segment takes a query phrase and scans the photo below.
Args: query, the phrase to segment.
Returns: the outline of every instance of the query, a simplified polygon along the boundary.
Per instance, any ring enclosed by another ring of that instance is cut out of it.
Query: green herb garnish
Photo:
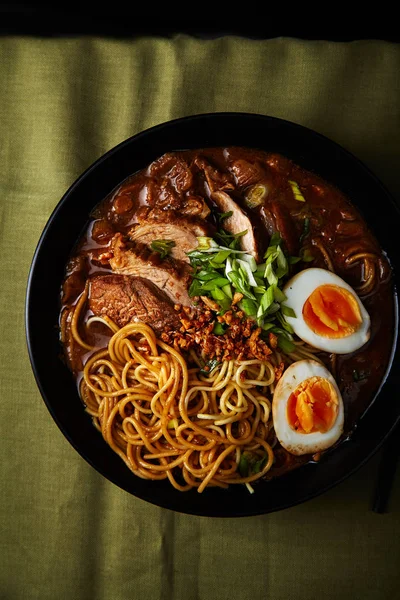
[[[272,235],[262,264],[258,266],[253,256],[244,251],[239,249],[240,239],[247,231],[241,232],[235,235],[230,234],[221,229],[215,236],[217,240],[207,237],[198,237],[198,248],[188,253],[191,264],[195,271],[189,293],[190,297],[206,295],[216,301],[220,308],[221,313],[229,310],[235,292],[242,294],[243,298],[239,303],[239,307],[246,315],[255,319],[260,328],[275,318],[289,336],[293,329],[286,323],[285,316],[294,316],[293,311],[287,307],[282,308],[286,298],[281,288],[290,269],[290,263],[286,257],[282,247],[282,238],[277,232]]]
[[[201,374],[207,376],[211,375],[214,370],[219,366],[220,362],[216,359],[215,358],[206,362],[205,364],[200,371]]]
[[[242,452],[238,466],[238,471],[242,477],[247,477],[261,472],[265,466],[268,460],[268,455],[260,456],[246,451]]]
[[[166,257],[171,252],[172,248],[176,246],[176,243],[172,240],[167,240],[161,239],[159,240],[155,240],[151,242],[151,246],[152,250],[160,254],[161,258],[162,259]]]
[[[217,213],[217,217],[220,223],[223,219],[225,219],[231,217],[233,215],[233,211],[230,211],[222,213]]]
[[[225,327],[222,323],[216,322],[215,322],[213,330],[213,334],[218,335],[222,335],[224,334],[226,330],[226,325]]]
[[[301,244],[305,238],[309,235],[310,229],[310,221],[309,217],[306,217],[304,220],[303,231],[301,235],[299,240]]]

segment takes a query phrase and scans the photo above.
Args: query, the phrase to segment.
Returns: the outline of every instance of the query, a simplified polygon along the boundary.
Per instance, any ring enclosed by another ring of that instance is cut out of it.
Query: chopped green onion
[[[283,240],[282,239],[282,238],[278,232],[274,232],[272,236],[271,237],[269,245],[270,247],[273,246],[277,246],[281,244]]]
[[[220,288],[228,284],[229,284],[229,280],[226,278],[222,277],[218,277],[218,278],[213,279],[203,284],[202,285],[201,290],[204,291],[210,291],[215,289],[216,288]]]
[[[241,453],[241,454],[238,466],[238,471],[242,477],[247,477],[251,475],[257,474],[263,470],[268,460],[268,455],[266,454],[260,457],[258,454],[254,454],[246,451]]]
[[[238,258],[237,261],[240,266],[243,270],[245,277],[247,280],[250,286],[255,287],[257,286],[257,282],[255,281],[251,267],[249,263],[243,260]]]
[[[281,350],[285,353],[290,353],[294,351],[295,350],[295,346],[288,338],[281,334],[277,334],[278,341],[278,345]]]
[[[227,212],[221,213],[217,213],[217,217],[220,222],[224,219],[231,217],[233,215],[233,211],[229,211]]]
[[[156,252],[160,254],[161,259],[165,258],[170,252],[171,252],[172,248],[176,246],[176,244],[173,240],[159,239],[160,240],[155,240],[151,242],[151,249]]]
[[[249,188],[245,195],[245,203],[247,207],[251,209],[255,208],[261,204],[264,200],[267,195],[268,191],[266,186],[261,184],[255,184]]]
[[[190,297],[200,296],[201,295],[202,285],[200,281],[194,278],[189,288],[188,293]]]
[[[209,281],[213,279],[217,278],[221,276],[217,271],[213,270],[208,271],[204,270],[202,270],[197,273],[193,275],[193,278],[202,281]]]
[[[167,429],[176,429],[178,427],[179,423],[178,424],[178,419],[174,418],[175,419],[170,420],[167,425]]]
[[[296,318],[296,314],[294,310],[290,307],[281,304],[281,311],[284,316],[293,317],[291,318]]]
[[[238,470],[242,478],[243,477],[247,477],[249,474],[249,462],[246,453],[242,452],[240,458],[238,466]]]
[[[303,232],[302,233],[300,237],[300,243],[302,243],[305,238],[306,237],[308,236],[310,229],[310,218],[308,217],[307,216],[304,220]]]
[[[257,312],[257,304],[254,300],[246,299],[242,299],[238,304],[239,308],[248,316],[255,316]]]
[[[220,250],[212,259],[213,263],[221,264],[224,263],[231,253],[231,250]]]
[[[226,328],[222,323],[216,322],[215,322],[213,330],[213,333],[216,335],[221,335],[225,333]]]
[[[274,288],[274,300],[279,303],[281,303],[285,301],[287,299],[284,293],[276,286]]]
[[[233,294],[231,285],[229,283],[221,287],[222,291],[231,299],[233,298]]]
[[[314,259],[314,255],[313,257],[308,249],[305,249],[302,254],[302,256],[301,258],[303,262],[312,262]]]
[[[278,246],[277,267],[276,273],[278,278],[280,279],[285,276],[288,272],[288,264],[285,256],[280,246]]]
[[[230,308],[231,304],[231,300],[220,288],[216,288],[210,291],[210,292],[213,299],[217,301],[217,302],[223,310],[227,310]]]
[[[272,264],[273,263],[268,263],[265,272],[265,277],[270,285],[276,285],[278,282],[278,278],[273,269]]]
[[[292,180],[288,180],[289,183],[292,188],[293,194],[295,199],[299,201],[304,202],[306,201],[303,195],[300,190],[299,186],[296,182]]]
[[[289,256],[288,259],[289,264],[296,264],[301,261],[301,257]]]
[[[287,322],[285,318],[280,311],[276,313],[276,318],[279,322],[283,328],[285,330],[289,333],[293,335],[294,331],[291,325]]]

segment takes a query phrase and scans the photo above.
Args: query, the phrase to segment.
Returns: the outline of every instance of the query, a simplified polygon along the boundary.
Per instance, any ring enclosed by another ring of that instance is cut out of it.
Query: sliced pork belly
[[[168,296],[174,304],[180,304],[186,306],[192,306],[192,301],[188,294],[188,290],[191,280],[191,275],[192,269],[186,262],[173,259],[169,257],[161,260],[160,255],[143,245],[130,242],[129,238],[125,238],[121,233],[117,233],[114,237],[111,243],[111,251],[113,256],[110,260],[110,265],[113,271],[118,274],[129,275],[136,277],[141,277],[150,280]]]
[[[96,316],[106,315],[120,327],[132,322],[143,322],[149,324],[156,333],[179,329],[180,321],[171,301],[166,294],[150,281],[140,277],[132,277],[125,275],[100,275],[94,277],[90,280],[89,295],[89,307]]]
[[[170,240],[176,243],[172,249],[170,256],[174,259],[190,262],[186,253],[196,248],[198,244],[197,237],[212,235],[214,232],[214,228],[201,219],[180,217],[175,211],[158,211],[153,210],[141,213],[138,219],[140,223],[131,228],[128,234],[131,241],[151,247],[151,243],[156,240]]]
[[[140,225],[130,230],[129,237],[132,242],[137,242],[151,247],[151,243],[157,240],[170,240],[176,243],[171,250],[170,256],[174,259],[189,262],[187,253],[197,247],[198,242],[195,234],[189,230],[172,224],[161,224],[157,225],[150,224],[146,225]]]

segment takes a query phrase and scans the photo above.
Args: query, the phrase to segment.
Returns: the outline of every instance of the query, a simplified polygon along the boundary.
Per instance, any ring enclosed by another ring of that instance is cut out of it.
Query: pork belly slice
[[[189,262],[187,253],[196,248],[198,244],[197,237],[202,236],[207,236],[213,233],[214,228],[209,226],[206,222],[199,219],[191,219],[180,217],[173,211],[158,211],[164,214],[154,216],[154,210],[147,214],[149,215],[141,214],[139,224],[132,227],[128,234],[130,240],[151,247],[151,243],[156,240],[172,240],[176,244],[171,250],[170,256],[174,259]]]
[[[186,262],[172,259],[169,256],[161,261],[160,254],[152,251],[145,245],[132,243],[129,239],[124,237],[121,233],[117,233],[114,237],[111,243],[111,251],[113,256],[110,260],[110,265],[114,273],[145,278],[152,282],[167,295],[174,304],[180,304],[184,306],[192,306],[192,301],[188,294],[188,290],[191,280],[191,275],[192,269]]]
[[[108,315],[120,328],[131,322],[143,322],[151,326],[156,333],[180,329],[179,317],[170,300],[157,286],[150,281],[140,277],[132,277],[125,275],[97,275],[90,280],[89,295],[89,307],[96,316]]]
[[[232,216],[224,219],[223,224],[223,228],[230,233],[237,234],[246,230],[248,230],[246,234],[240,238],[241,249],[244,250],[250,254],[258,261],[259,257],[259,249],[255,234],[253,225],[249,217],[241,207],[225,192],[221,191],[216,191],[211,196],[212,200],[216,203],[221,212],[233,212]]]
[[[170,256],[174,259],[189,262],[187,253],[197,247],[198,243],[196,236],[189,230],[170,224],[153,225],[149,224],[147,225],[140,225],[133,228],[129,231],[129,237],[132,242],[137,242],[151,247],[151,243],[157,240],[170,240],[175,242],[175,246],[171,248]]]

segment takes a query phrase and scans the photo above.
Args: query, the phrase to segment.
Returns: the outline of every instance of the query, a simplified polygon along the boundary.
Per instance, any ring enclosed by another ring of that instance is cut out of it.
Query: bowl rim
[[[240,112],[208,112],[186,116],[163,122],[141,131],[120,142],[99,157],[83,171],[81,175],[72,183],[53,209],[38,240],[33,256],[28,276],[25,303],[25,328],[27,349],[33,373],[42,398],[59,429],[73,447],[97,472],[120,488],[140,499],[167,509],[199,516],[232,518],[265,514],[274,512],[294,506],[321,495],[350,477],[371,459],[379,450],[400,422],[400,412],[382,438],[364,458],[338,478],[335,478],[318,490],[301,494],[294,502],[289,499],[275,507],[227,514],[217,507],[212,511],[184,510],[172,508],[160,498],[154,499],[145,498],[128,489],[112,474],[106,473],[104,468],[91,459],[66,429],[47,394],[44,383],[39,375],[32,337],[32,316],[30,310],[32,299],[34,279],[43,244],[52,228],[61,208],[86,179],[109,159],[130,145],[167,128],[172,128],[177,125],[198,121],[212,121],[216,119],[228,119],[261,120],[301,131],[315,139],[319,139],[337,150],[360,169],[368,178],[373,180],[385,195],[400,222],[400,207],[380,179],[358,158],[341,145],[326,136],[300,124],[284,119],[256,113]],[[393,370],[395,355],[400,354],[398,341],[399,323],[398,282],[394,276],[393,292],[395,315],[395,328],[390,360],[374,400],[364,414],[368,413]],[[284,478],[290,479],[290,472]],[[87,415],[83,409],[81,415]],[[313,463],[305,466],[314,467]],[[178,150],[173,147],[170,151]]]

